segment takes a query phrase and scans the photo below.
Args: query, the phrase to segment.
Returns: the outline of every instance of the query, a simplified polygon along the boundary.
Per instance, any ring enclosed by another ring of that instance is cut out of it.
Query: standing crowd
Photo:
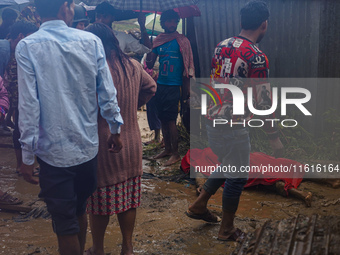
[[[171,165],[181,160],[178,150],[178,134],[176,124],[180,100],[187,100],[190,96],[190,79],[195,77],[193,56],[189,40],[176,31],[180,16],[173,10],[164,11],[161,16],[161,25],[164,31],[151,43],[145,28],[145,15],[140,15],[138,19],[142,40],[137,40],[132,35],[112,30],[112,24],[116,19],[116,11],[107,1],[96,6],[96,22],[89,25],[84,7],[75,5],[73,0],[35,0],[35,6],[28,6],[15,23],[17,12],[6,8],[2,14],[3,23],[0,27],[0,87],[0,110],[2,126],[6,126],[13,121],[13,141],[17,159],[17,170],[27,182],[40,185],[39,197],[43,198],[52,217],[53,230],[57,236],[60,254],[80,255],[84,253],[88,213],[93,244],[84,254],[103,255],[105,231],[111,215],[117,215],[122,235],[121,254],[133,254],[132,240],[137,208],[141,202],[142,146],[137,116],[137,109],[151,100],[148,106],[149,123],[154,123],[154,130],[162,130],[165,148],[155,159],[169,157],[164,165]],[[241,11],[242,30],[239,36],[232,37],[220,43],[215,50],[211,73],[212,82],[228,83],[236,79],[246,94],[248,85],[259,94],[263,86],[270,90],[270,83],[246,83],[245,78],[268,78],[269,71],[268,58],[254,45],[262,39],[267,29],[269,13],[267,5],[260,1],[251,1]],[[203,187],[199,197],[186,211],[188,217],[217,223],[220,219],[207,209],[208,200],[224,182],[225,186],[223,194],[223,215],[218,239],[237,241],[243,240],[245,234],[233,224],[241,193],[247,179],[246,175],[212,176]],[[212,124],[213,118],[234,118],[231,111],[220,111],[211,104],[208,108],[207,125],[209,144],[222,164],[249,165],[250,142],[248,129],[227,127],[215,129]],[[271,145],[277,156],[283,148],[276,128],[265,127]],[[20,203],[19,199],[11,197],[7,192],[0,191],[0,199],[13,204]],[[144,69],[152,70],[158,57],[159,65],[157,83]],[[231,94],[221,90],[223,107],[230,109]],[[146,54],[144,67],[128,55],[132,52],[139,55]],[[261,97],[255,97],[256,106],[266,107]],[[39,162],[39,181],[36,176],[35,161]],[[248,119],[252,116],[244,115],[242,119]]]

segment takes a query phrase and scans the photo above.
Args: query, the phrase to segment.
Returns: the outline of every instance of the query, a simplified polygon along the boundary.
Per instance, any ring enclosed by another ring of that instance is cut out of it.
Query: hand
[[[144,27],[145,28],[146,17],[144,13],[140,12],[138,18],[138,22],[141,29],[141,31]]]
[[[111,134],[111,135],[108,140],[108,144],[109,152],[113,153],[117,153],[121,150],[123,146],[120,138],[120,134]]]
[[[25,180],[26,181],[32,184],[39,184],[39,181],[37,179],[33,178],[34,164],[32,165],[27,165],[23,163],[22,164],[20,168],[21,173]]]
[[[279,158],[284,156],[284,147],[279,138],[278,136],[277,138],[273,140],[269,140],[271,146],[274,153],[274,157]]]

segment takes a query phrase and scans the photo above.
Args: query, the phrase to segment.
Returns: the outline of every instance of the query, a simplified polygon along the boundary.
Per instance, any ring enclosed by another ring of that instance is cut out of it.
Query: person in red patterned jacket
[[[225,183],[223,192],[222,205],[223,210],[221,226],[218,235],[218,239],[223,240],[242,241],[246,234],[234,226],[234,220],[243,188],[247,181],[248,173],[240,173],[241,166],[249,166],[250,148],[249,132],[245,123],[251,119],[252,113],[248,110],[247,99],[244,106],[245,111],[243,115],[236,115],[237,109],[233,109],[233,95],[229,89],[216,88],[222,103],[216,106],[212,101],[208,106],[207,115],[207,129],[209,146],[218,157],[222,167],[234,166],[235,172],[229,171],[215,171],[205,183],[198,198],[188,209],[186,213],[190,218],[199,219],[211,222],[219,222],[219,218],[211,213],[207,208],[208,201],[221,185]],[[255,44],[260,42],[267,31],[269,12],[266,2],[258,1],[250,1],[241,10],[241,25],[242,29],[239,35],[220,42],[215,49],[212,61],[211,78],[212,87],[216,84],[232,84],[242,91],[245,99],[247,97],[248,87],[252,87],[254,109],[263,110],[270,108],[272,104],[271,100],[270,85],[267,80],[269,73],[269,66],[267,57]],[[271,122],[265,121],[264,129],[267,134],[275,156],[282,156],[283,146],[279,138],[277,129]],[[218,119],[223,120],[224,125],[215,125]],[[273,120],[274,114],[270,116],[262,116]]]

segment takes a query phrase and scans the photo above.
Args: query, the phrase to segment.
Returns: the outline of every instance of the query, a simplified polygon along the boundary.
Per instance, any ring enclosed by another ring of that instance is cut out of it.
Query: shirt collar
[[[253,44],[254,44],[252,41],[245,37],[241,36],[239,36],[239,35],[235,37],[240,38],[248,41]]]
[[[41,24],[40,29],[44,29],[54,27],[68,27],[64,21],[62,20],[49,20],[51,21],[47,21]]]

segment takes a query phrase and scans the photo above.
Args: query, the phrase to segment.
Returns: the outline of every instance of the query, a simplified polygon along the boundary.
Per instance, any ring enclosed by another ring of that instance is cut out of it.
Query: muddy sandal
[[[217,239],[221,241],[230,241],[241,242],[245,239],[246,235],[247,234],[243,232],[243,231],[238,228],[236,228],[234,232],[228,236],[226,237],[220,237],[219,235]]]
[[[15,205],[22,204],[23,202],[23,201],[19,199],[12,196],[6,192],[0,197],[0,204],[5,205]]]
[[[188,210],[184,213],[190,218],[194,219],[201,220],[212,223],[217,223],[221,221],[220,217],[217,216],[213,214],[207,209],[207,211],[205,213],[201,214],[195,214]]]

